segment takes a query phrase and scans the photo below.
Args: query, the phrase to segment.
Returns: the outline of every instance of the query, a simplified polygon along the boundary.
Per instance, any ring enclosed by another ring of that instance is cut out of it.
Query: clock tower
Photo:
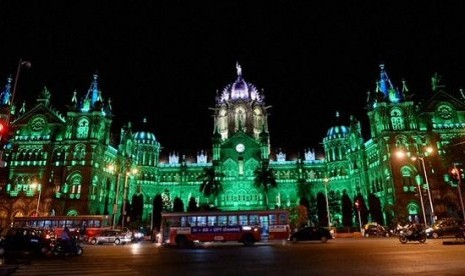
[[[221,170],[226,176],[223,182],[223,195],[220,196],[218,204],[223,210],[234,209],[250,209],[263,206],[262,193],[254,185],[254,170],[264,161],[268,161],[270,152],[268,133],[267,111],[270,107],[265,105],[263,91],[259,91],[255,86],[244,79],[241,66],[236,63],[237,76],[235,81],[225,86],[221,93],[217,94],[215,107],[213,108],[214,114],[213,155],[213,163],[217,170]]]

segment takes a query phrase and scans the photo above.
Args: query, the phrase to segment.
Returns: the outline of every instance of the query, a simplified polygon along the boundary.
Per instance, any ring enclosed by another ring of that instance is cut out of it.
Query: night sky
[[[26,101],[29,108],[45,85],[52,92],[52,105],[65,112],[64,104],[69,102],[75,89],[81,97],[86,94],[94,73],[98,72],[103,98],[112,100],[116,134],[122,124],[130,121],[137,127],[145,116],[148,120],[148,125],[166,151],[211,150],[211,135],[213,131],[213,113],[209,108],[214,106],[215,94],[236,79],[236,61],[241,64],[245,80],[264,90],[266,104],[271,106],[269,121],[272,148],[296,152],[310,147],[320,151],[323,137],[334,122],[336,110],[341,113],[342,123],[346,123],[350,115],[355,115],[362,123],[365,138],[369,138],[365,106],[367,89],[373,90],[379,74],[379,64],[383,62],[395,86],[400,86],[404,78],[411,92],[421,98],[430,96],[430,78],[435,71],[440,74],[450,94],[458,96],[458,89],[465,85],[465,5],[459,1],[176,1],[0,1],[0,84],[2,89],[8,75],[14,74],[20,57],[33,63],[30,69],[22,68],[18,84],[16,102]]]

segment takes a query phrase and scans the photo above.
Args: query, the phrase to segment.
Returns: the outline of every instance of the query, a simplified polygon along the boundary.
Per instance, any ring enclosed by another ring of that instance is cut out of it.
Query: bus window
[[[250,215],[249,217],[249,221],[251,225],[260,225],[260,223],[259,216],[257,215]]]
[[[217,217],[215,216],[208,216],[208,226],[216,226],[217,224]]]
[[[278,223],[276,214],[270,214],[269,217],[269,224],[272,225],[277,225]]]
[[[206,216],[197,216],[197,226],[206,226],[207,224],[207,220]]]
[[[228,225],[237,225],[238,223],[237,216],[235,215],[230,215],[229,217],[228,215],[229,221]]]
[[[239,215],[239,225],[248,225],[248,215]]]
[[[192,226],[196,226],[197,222],[196,224],[197,221],[195,216],[190,216],[186,219],[188,219],[188,225]]]
[[[227,225],[227,216],[221,215],[219,216],[218,217],[218,224],[219,226],[223,226]]]
[[[280,214],[279,216],[279,220],[281,224],[286,224],[284,223],[288,221],[288,218],[286,214]]]

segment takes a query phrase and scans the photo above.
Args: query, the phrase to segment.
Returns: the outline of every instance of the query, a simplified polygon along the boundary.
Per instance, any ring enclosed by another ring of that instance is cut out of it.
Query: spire
[[[12,102],[10,102],[11,98],[11,85],[12,79],[11,75],[7,78],[7,82],[4,89],[0,94],[0,104],[3,105],[8,105]]]
[[[380,71],[379,90],[385,95],[383,96],[388,97],[389,95],[389,91],[390,89],[394,89],[391,81],[388,76],[386,71],[385,70],[385,66],[384,64],[380,64]]]
[[[240,65],[239,62],[236,62],[236,66],[238,78],[241,78],[242,76],[242,70]]]
[[[98,76],[96,72],[94,75],[93,73],[93,80],[88,90],[88,92],[86,96],[86,99],[91,99],[91,104],[93,107],[95,103],[99,100],[100,96],[98,86],[98,80],[97,82]]]
[[[431,78],[431,81],[432,91],[435,92],[440,88],[444,86],[442,85],[441,84],[442,76],[440,75],[436,72],[436,74],[435,72]]]
[[[460,88],[459,91],[463,101],[464,99],[465,101],[465,96],[463,88]]]
[[[21,108],[20,107],[19,114],[23,114],[26,113],[26,102],[24,101]]]

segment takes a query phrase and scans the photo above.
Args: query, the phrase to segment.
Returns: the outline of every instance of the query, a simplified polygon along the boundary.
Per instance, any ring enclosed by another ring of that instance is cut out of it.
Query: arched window
[[[403,113],[401,109],[395,108],[396,109],[392,109],[390,113],[391,119],[391,123],[393,131],[394,130],[403,130],[405,127],[404,119],[403,117]]]
[[[246,117],[246,113],[243,107],[240,107],[236,109],[235,120],[235,124],[236,130],[240,128],[245,129]]]
[[[70,183],[70,198],[78,199],[80,198],[82,181],[82,176],[78,174],[76,174],[71,178]]]
[[[414,192],[415,190],[415,182],[414,173],[410,167],[406,166],[405,166],[401,168],[402,181],[403,189],[404,192]]]
[[[83,118],[79,120],[77,128],[76,137],[79,139],[84,139],[88,138],[89,128],[89,122],[87,118]]]

